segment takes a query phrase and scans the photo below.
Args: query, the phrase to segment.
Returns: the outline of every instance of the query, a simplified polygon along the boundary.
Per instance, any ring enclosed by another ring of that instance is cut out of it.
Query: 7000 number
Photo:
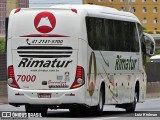
[[[34,82],[36,80],[36,76],[34,75],[17,75],[17,78],[18,76],[17,83],[20,79],[20,81],[25,82],[26,81],[27,82],[31,82],[29,81]]]

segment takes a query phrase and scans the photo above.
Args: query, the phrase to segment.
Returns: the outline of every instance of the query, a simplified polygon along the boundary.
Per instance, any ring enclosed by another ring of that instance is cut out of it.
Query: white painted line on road
[[[151,101],[149,100],[153,101],[156,100],[157,101],[158,100],[159,102],[160,98],[160,97],[156,98],[148,98],[144,101],[146,102],[147,101]]]
[[[112,119],[116,119],[120,117],[102,117],[100,118],[96,118],[91,120],[105,120]]]

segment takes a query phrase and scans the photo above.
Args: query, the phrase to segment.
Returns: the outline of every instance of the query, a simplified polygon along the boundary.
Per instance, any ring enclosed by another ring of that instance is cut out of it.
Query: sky
[[[73,4],[81,4],[82,2],[82,0],[29,0],[30,4],[29,3],[29,7],[47,7],[51,6],[55,4],[68,4],[66,3]]]

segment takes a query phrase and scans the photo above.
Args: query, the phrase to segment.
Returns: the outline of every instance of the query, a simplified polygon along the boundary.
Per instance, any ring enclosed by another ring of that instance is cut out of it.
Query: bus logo
[[[43,12],[39,12],[41,13],[37,14],[34,20],[34,25],[37,31],[41,32],[42,33],[48,33],[52,31],[55,27],[56,23],[56,19],[54,15],[50,12],[45,11]]]
[[[117,55],[116,63],[115,70],[135,70],[137,61],[139,60],[137,59],[132,59],[132,56],[129,57],[131,58],[125,59],[127,58],[123,59],[121,55]]]

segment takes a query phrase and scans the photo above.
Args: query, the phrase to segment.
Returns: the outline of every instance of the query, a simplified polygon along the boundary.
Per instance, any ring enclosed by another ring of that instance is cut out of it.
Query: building
[[[6,10],[6,0],[0,0],[0,36],[5,34],[5,24]]]
[[[29,0],[0,0],[0,36],[4,36],[5,34],[5,18],[8,17],[12,9],[17,8],[24,8],[29,7]]]
[[[7,0],[7,11],[6,15],[9,16],[11,10],[17,8],[28,8],[29,6],[29,0]]]
[[[86,4],[95,4],[105,6],[116,8],[116,9],[124,11],[129,11],[136,15],[139,19],[143,26],[146,31],[150,33],[156,33],[154,32],[160,33],[160,4],[160,0],[83,0],[83,3]]]

